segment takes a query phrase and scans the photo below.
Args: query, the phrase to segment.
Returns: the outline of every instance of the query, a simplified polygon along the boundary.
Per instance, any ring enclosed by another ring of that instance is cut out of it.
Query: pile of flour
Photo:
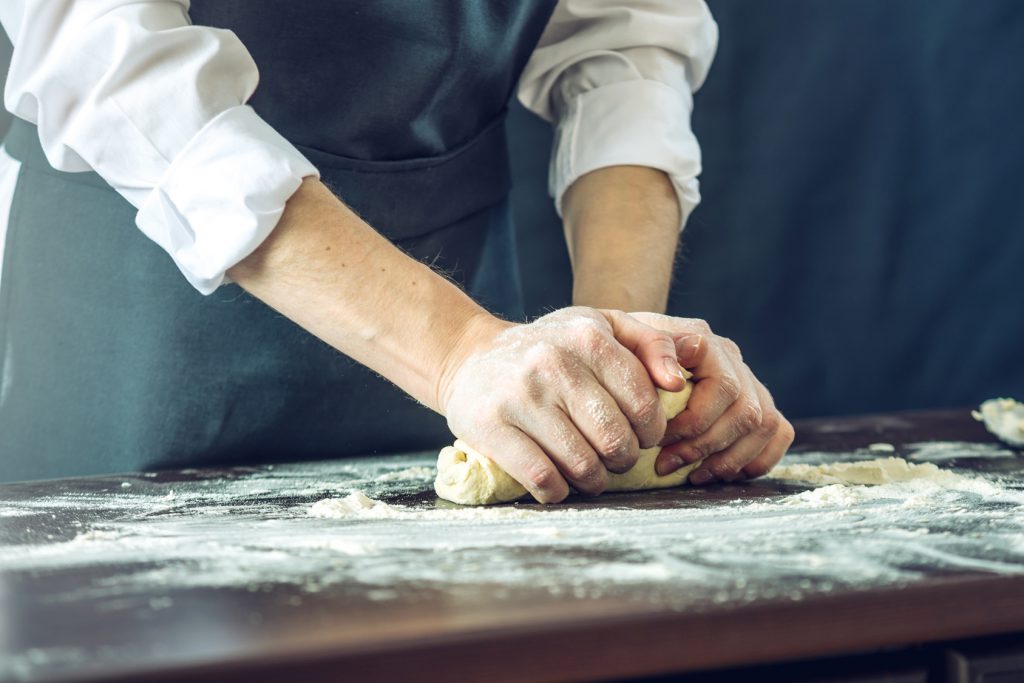
[[[915,480],[952,483],[966,478],[947,470],[943,470],[931,463],[913,464],[900,457],[889,457],[863,461],[827,463],[815,465],[803,464],[779,465],[769,474],[769,478],[804,482],[819,485],[839,484],[878,485]]]

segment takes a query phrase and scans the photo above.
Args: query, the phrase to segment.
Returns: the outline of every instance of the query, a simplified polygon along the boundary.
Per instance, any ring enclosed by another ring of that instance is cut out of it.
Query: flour
[[[414,481],[433,478],[436,473],[434,467],[419,466],[396,470],[383,474],[375,478],[376,481],[382,482]]]
[[[932,463],[912,464],[901,458],[891,457],[865,461],[826,463],[813,466],[806,464],[780,464],[768,475],[772,478],[800,481],[815,484],[848,484],[877,485],[900,481],[923,479],[939,482],[952,482],[957,480],[960,475],[940,469]]]
[[[509,506],[489,508],[458,507],[434,509],[421,509],[390,505],[382,501],[371,499],[362,491],[354,491],[344,498],[338,499],[324,499],[313,504],[308,511],[309,516],[327,519],[402,520],[443,520],[447,521],[462,520],[466,521],[534,518],[543,513]]]
[[[1001,458],[1008,458],[1019,457],[1016,452],[999,443],[983,442],[941,441],[929,441],[906,444],[904,448],[907,452],[907,458],[911,460],[940,462],[958,459]]]
[[[906,463],[895,470],[866,450],[855,454],[791,453],[773,478],[704,490],[694,488],[573,499],[555,507],[524,503],[490,508],[462,508],[438,501],[432,493],[432,455],[258,468],[238,476],[136,477],[122,488],[123,478],[91,481],[89,489],[40,498],[0,499],[5,532],[29,516],[49,521],[52,538],[20,538],[0,543],[0,575],[56,576],[62,591],[44,596],[59,611],[83,600],[99,611],[158,601],[162,609],[179,609],[178,591],[207,587],[259,592],[283,587],[294,597],[334,590],[375,605],[415,591],[442,600],[519,599],[525,594],[584,600],[601,596],[655,603],[668,609],[695,609],[721,601],[796,600],[842,587],[900,586],[921,576],[922,568],[1024,574],[1024,480],[1019,476],[973,476],[931,463]],[[866,486],[843,483],[858,469],[840,468],[835,461],[861,457],[854,465],[884,471],[884,483]],[[82,567],[101,567],[91,580],[80,581]],[[913,453],[953,452],[921,444]]]
[[[380,518],[390,507],[383,503],[370,498],[361,491],[355,491],[341,499],[325,499],[317,502],[309,510],[310,515],[316,517],[340,519],[357,517],[368,518]]]
[[[792,495],[781,501],[781,505],[815,508],[843,508],[876,501],[892,501],[901,508],[930,506],[945,498],[956,498],[965,493],[992,497],[998,500],[1006,491],[983,480],[953,475],[953,478],[940,478],[909,480],[874,486],[835,484],[821,486],[808,491]]]

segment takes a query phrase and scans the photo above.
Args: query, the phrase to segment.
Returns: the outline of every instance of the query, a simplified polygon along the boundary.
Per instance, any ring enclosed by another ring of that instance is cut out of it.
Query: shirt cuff
[[[288,200],[307,176],[318,176],[318,171],[298,150],[245,104],[224,110],[203,127],[174,158],[164,176],[139,207],[136,222],[140,230],[168,252],[188,281],[202,294],[210,294],[225,281],[225,272],[254,251],[275,227]]]
[[[557,125],[548,186],[561,217],[564,192],[582,175],[601,168],[617,165],[634,165],[660,169],[670,176],[679,200],[683,225],[700,200],[698,177],[701,170],[700,147],[690,127],[692,96],[689,92],[677,90],[658,81],[637,79],[604,85],[577,95],[567,102]]]

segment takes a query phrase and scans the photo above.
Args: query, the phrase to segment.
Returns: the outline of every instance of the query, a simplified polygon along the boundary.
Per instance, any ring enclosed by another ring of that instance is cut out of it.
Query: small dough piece
[[[980,407],[980,418],[984,423],[987,430],[1005,443],[1019,448],[1024,446],[1024,404],[1010,398],[995,398],[983,402]]]
[[[494,462],[461,440],[456,440],[454,445],[441,450],[438,457],[435,491],[440,498],[463,505],[487,505],[514,501],[526,495],[528,491]],[[655,462],[662,447],[656,446],[641,450],[637,464],[624,474],[609,473],[609,484],[605,491],[629,491],[673,487],[686,483],[688,475],[699,463],[685,466],[666,476],[656,475]],[[658,391],[663,409],[669,420],[684,410],[694,386],[688,380],[683,389],[677,392]]]

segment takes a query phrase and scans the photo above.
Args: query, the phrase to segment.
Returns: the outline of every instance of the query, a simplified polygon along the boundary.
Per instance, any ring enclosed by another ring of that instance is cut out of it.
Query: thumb
[[[673,392],[681,390],[688,376],[679,362],[676,344],[672,336],[647,325],[621,311],[601,310],[611,325],[613,334],[617,341],[632,352],[641,362],[656,385],[664,390]]]
[[[708,346],[703,336],[699,334],[695,333],[691,334],[675,335],[674,342],[677,359],[683,367],[692,369],[697,368],[703,362],[706,355]]]

